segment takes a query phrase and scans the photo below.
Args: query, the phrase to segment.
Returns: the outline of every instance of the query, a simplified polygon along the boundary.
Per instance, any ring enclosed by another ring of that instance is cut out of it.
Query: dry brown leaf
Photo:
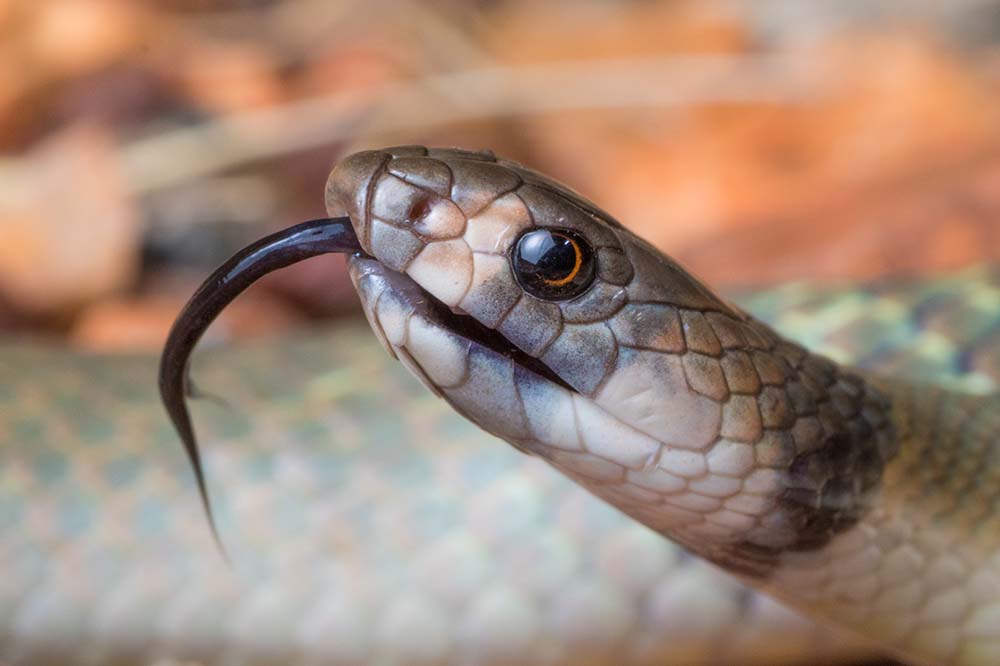
[[[175,53],[176,61],[171,64],[168,74],[183,94],[208,111],[223,114],[276,105],[286,100],[286,93],[276,57],[264,47],[257,44],[204,39],[190,41],[182,53]]]
[[[0,290],[15,307],[29,314],[51,314],[67,310],[130,285],[136,275],[139,253],[139,220],[115,158],[114,145],[105,132],[89,127],[74,127],[62,131],[39,146],[18,170],[20,176],[7,179],[0,191]]]
[[[123,0],[48,0],[33,4],[34,14],[25,35],[34,60],[58,76],[73,76],[92,71],[123,58],[140,44],[145,32],[142,28],[143,12],[140,4]]]
[[[743,20],[736,14],[714,2],[611,3],[564,1],[541,3],[525,1],[504,3],[490,16],[484,40],[497,59],[504,62],[517,63],[617,58],[676,53],[695,54],[726,54],[745,52],[752,42]]]
[[[889,276],[910,276],[954,270],[981,262],[1000,262],[1000,160],[1000,152],[989,159],[974,161],[961,167],[936,170],[883,189],[845,198],[811,214],[808,219],[790,217],[758,222],[675,252],[679,259],[713,284],[746,287],[800,280],[869,280]]]

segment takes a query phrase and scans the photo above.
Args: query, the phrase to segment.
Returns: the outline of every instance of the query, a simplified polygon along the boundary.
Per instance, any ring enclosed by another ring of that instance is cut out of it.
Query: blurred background
[[[530,165],[576,188],[703,278],[731,294],[800,280],[833,285],[956,271],[1000,259],[1000,0],[0,0],[0,338],[39,337],[86,352],[158,352],[177,313],[200,282],[228,256],[271,231],[323,215],[323,184],[332,165],[349,151],[401,143],[479,147]],[[547,576],[561,558],[529,557],[505,529],[536,530],[551,515],[567,544],[598,538],[613,563],[623,561],[607,507],[570,501],[549,513],[525,509],[534,496],[495,482],[475,503],[464,500],[480,490],[481,472],[454,490],[400,484],[398,498],[369,479],[450,478],[441,469],[475,451],[473,429],[449,431],[445,442],[416,436],[426,449],[392,447],[406,432],[444,432],[448,408],[428,400],[385,420],[379,394],[352,396],[350,417],[328,407],[387,358],[371,344],[340,374],[328,373],[303,389],[299,374],[330,354],[356,354],[352,346],[284,345],[279,359],[260,350],[261,366],[289,370],[265,375],[220,355],[214,373],[198,369],[208,388],[229,386],[236,395],[236,417],[210,407],[198,415],[216,456],[208,460],[227,534],[250,573],[269,572],[251,585],[206,576],[218,564],[174,435],[159,412],[146,414],[155,388],[147,366],[132,360],[16,352],[0,360],[0,659],[52,651],[52,663],[100,662],[101,650],[145,650],[162,638],[180,654],[232,649],[236,655],[264,654],[268,663],[284,662],[301,609],[313,609],[302,653],[336,644],[367,645],[369,635],[395,637],[395,594],[358,594],[340,578],[421,580],[442,524],[461,535],[466,521],[498,528],[473,535],[499,571],[526,561]],[[318,321],[361,314],[341,257],[319,257],[268,277],[228,308],[212,331],[216,341],[276,334]],[[668,624],[647,623],[655,640],[743,644],[711,632],[731,622],[726,598],[746,599],[728,587],[704,584],[689,567],[661,587],[682,612]],[[353,497],[372,506],[383,541],[356,527]],[[247,442],[246,404],[267,404]],[[688,599],[707,598],[709,611],[689,613]],[[767,626],[769,606],[741,629]],[[589,561],[556,571],[583,578]],[[937,366],[952,362],[951,348],[938,345]],[[991,315],[997,308],[986,291],[977,308]],[[997,359],[973,357],[966,365],[996,368]],[[963,317],[974,308],[942,315],[974,330]],[[199,579],[217,583],[189,594],[187,583]],[[365,451],[342,478],[340,461]],[[800,624],[789,647],[808,644]],[[580,627],[591,627],[586,597]],[[272,433],[293,433],[294,447]]]
[[[673,1],[443,2],[357,0],[0,0],[0,331],[7,335],[43,334],[92,351],[158,350],[174,316],[199,281],[233,252],[271,230],[323,215],[322,188],[329,169],[344,153],[399,142],[488,148],[565,180],[714,285],[737,290],[796,280],[854,281],[952,270],[1000,257],[1000,2],[984,0]],[[262,334],[357,311],[340,258],[322,257],[273,276],[228,310],[217,330],[226,338]]]

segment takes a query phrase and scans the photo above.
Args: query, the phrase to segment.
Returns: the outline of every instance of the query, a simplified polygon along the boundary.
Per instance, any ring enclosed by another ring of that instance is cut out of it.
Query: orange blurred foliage
[[[654,243],[718,285],[744,285],[805,278],[867,278],[953,268],[1000,257],[1000,47],[961,48],[940,25],[915,20],[866,25],[848,20],[830,31],[762,28],[751,2],[545,2],[346,4],[316,0],[234,1],[0,0],[0,150],[0,274],[0,295],[21,313],[80,317],[79,341],[102,346],[132,305],[160,330],[161,298],[175,298],[142,264],[144,244],[157,223],[199,229],[162,211],[164,199],[184,196],[184,183],[199,182],[220,222],[230,213],[263,234],[272,227],[230,197],[211,195],[213,179],[251,174],[278,195],[273,217],[284,222],[321,209],[323,173],[345,150],[382,143],[422,142],[492,148],[570,183]],[[351,295],[342,271],[317,263],[300,275],[272,282],[291,308],[311,314],[337,312]],[[454,89],[462,75],[488,77],[503,73],[495,90]],[[557,77],[551,85],[528,81],[540,72]],[[600,98],[617,84],[623,100]],[[333,282],[327,299],[313,293]]]

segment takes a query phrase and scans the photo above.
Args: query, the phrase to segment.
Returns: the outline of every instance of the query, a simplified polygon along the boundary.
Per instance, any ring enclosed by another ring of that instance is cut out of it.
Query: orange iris
[[[567,236],[560,236],[570,243],[574,252],[574,265],[567,275],[559,279],[553,280],[543,278],[543,282],[548,285],[557,287],[566,285],[576,277],[582,267],[583,259],[583,255],[578,243],[573,239]]]

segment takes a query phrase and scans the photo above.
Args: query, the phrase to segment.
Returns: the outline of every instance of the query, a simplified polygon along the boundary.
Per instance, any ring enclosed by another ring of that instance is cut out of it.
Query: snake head
[[[371,327],[388,351],[464,416],[523,451],[538,455],[629,515],[731,569],[756,574],[773,566],[781,552],[818,547],[854,523],[866,509],[895,444],[882,395],[857,377],[791,343],[720,298],[666,256],[630,232],[599,207],[562,184],[491,153],[407,146],[354,153],[332,171],[325,194],[331,215],[347,210],[348,217],[314,221],[273,235],[237,254],[199,289],[171,332],[161,367],[161,393],[191,457],[207,509],[208,501],[183,392],[188,353],[220,308],[261,275],[316,253],[349,253],[349,269]]]
[[[524,451],[538,455],[630,515],[732,569],[758,574],[781,551],[820,543],[857,518],[872,485],[857,484],[857,468],[882,469],[877,441],[890,455],[876,397],[855,378],[841,376],[834,365],[794,345],[717,296],[669,258],[630,232],[595,204],[554,180],[490,153],[408,146],[352,154],[333,170],[327,185],[328,209],[347,212],[364,251],[348,261],[368,321],[386,348],[426,385],[468,419]],[[831,391],[849,417],[831,416],[819,406],[831,403]]]
[[[378,262],[380,274],[387,269],[408,276],[432,301],[469,317],[503,337],[513,347],[545,364],[575,390],[592,396],[613,370],[619,349],[610,326],[630,301],[659,300],[696,308],[717,303],[709,291],[590,202],[560,184],[515,163],[497,159],[491,153],[407,146],[352,154],[333,170],[326,189],[329,210],[347,209],[363,249]],[[648,338],[637,342],[653,344],[659,332],[650,325]],[[667,284],[652,273],[674,272]]]

